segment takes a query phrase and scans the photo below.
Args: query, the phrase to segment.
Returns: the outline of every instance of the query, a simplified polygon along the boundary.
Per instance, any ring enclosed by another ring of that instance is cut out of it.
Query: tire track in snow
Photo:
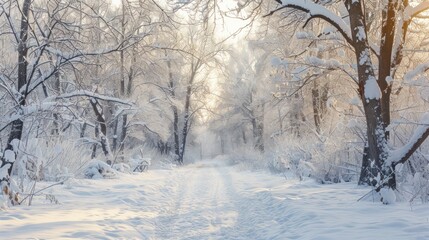
[[[222,179],[214,168],[200,168],[190,167],[177,170],[182,176],[180,177],[177,194],[163,196],[167,198],[175,200],[170,205],[169,209],[163,212],[157,221],[158,231],[157,238],[162,239],[211,239],[222,229],[224,223],[230,224],[230,219],[228,222],[228,214],[225,210],[225,206],[231,209],[232,207],[226,193],[225,184]]]

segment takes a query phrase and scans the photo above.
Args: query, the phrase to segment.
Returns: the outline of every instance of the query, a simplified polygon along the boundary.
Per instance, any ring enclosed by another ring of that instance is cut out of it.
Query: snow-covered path
[[[319,185],[312,182],[299,182],[261,172],[252,172],[240,171],[221,162],[208,161],[172,170],[154,170],[138,175],[122,175],[118,179],[100,180],[74,180],[63,186],[53,188],[52,193],[61,204],[55,205],[36,199],[32,207],[15,207],[0,213],[0,239],[202,239],[388,239],[429,239],[429,213],[427,205],[411,205],[404,203],[387,206],[370,202],[356,202],[368,189],[358,188],[353,184]]]

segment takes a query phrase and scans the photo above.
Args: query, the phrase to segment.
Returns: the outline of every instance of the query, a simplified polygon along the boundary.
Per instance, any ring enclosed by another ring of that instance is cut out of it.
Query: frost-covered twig
[[[52,187],[59,185],[63,185],[65,181],[66,181],[68,180],[65,180],[61,181],[57,183],[52,184],[37,191],[33,193],[29,194],[18,203],[21,204],[28,198],[31,197],[31,198],[41,192]]]

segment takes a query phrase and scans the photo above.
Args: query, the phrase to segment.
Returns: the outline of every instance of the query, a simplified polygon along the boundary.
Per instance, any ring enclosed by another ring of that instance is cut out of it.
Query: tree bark
[[[262,103],[258,108],[257,114],[258,115],[253,118],[252,119],[253,135],[255,143],[254,146],[255,149],[263,153],[265,149],[264,144],[264,117],[264,104]]]
[[[89,100],[96,116],[96,120],[100,127],[100,142],[104,155],[108,158],[110,157],[110,153],[108,144],[106,136],[107,136],[107,127],[105,118],[101,104],[99,103],[97,99],[93,98]]]
[[[115,117],[113,129],[112,146],[112,151],[115,152],[117,151],[118,135],[118,126],[119,122],[118,117]]]
[[[349,12],[350,23],[352,31],[353,43],[357,62],[359,85],[359,91],[363,106],[366,120],[368,144],[367,155],[366,161],[362,163],[362,170],[360,182],[370,180],[369,184],[375,186],[386,185],[391,188],[396,189],[396,184],[394,181],[394,170],[391,166],[386,167],[384,164],[388,156],[388,151],[386,138],[385,134],[386,128],[382,118],[382,109],[381,100],[383,95],[381,92],[377,97],[378,88],[370,56],[370,48],[368,43],[365,20],[361,1],[351,0],[346,0],[346,7]],[[387,177],[387,183],[385,180]]]
[[[120,150],[122,154],[122,156],[120,157],[124,158],[124,148],[125,144],[124,144],[126,136],[127,136],[127,126],[128,118],[127,120],[128,115],[126,114],[125,113],[122,117],[122,126],[120,142]]]
[[[378,83],[382,94],[381,103],[381,116],[385,129],[390,123],[390,103],[391,85],[388,81],[388,78],[392,78],[391,74],[392,58],[392,52],[394,41],[394,36],[396,28],[396,22],[395,18],[398,5],[398,0],[389,0],[388,2],[387,9],[383,9],[382,14],[382,25],[381,34],[380,53],[379,66]],[[385,136],[387,140],[389,137],[389,133],[386,129]]]
[[[185,104],[184,111],[184,117],[182,133],[182,141],[179,150],[179,155],[178,162],[181,164],[185,163],[184,162],[184,156],[186,147],[187,137],[189,132],[190,126],[190,113],[191,101],[192,89],[195,78],[196,75],[198,70],[201,65],[201,59],[199,59],[194,63],[193,61],[191,65],[191,70],[192,70],[190,78],[188,82],[186,94]]]
[[[187,137],[189,129],[189,124],[190,124],[189,120],[190,114],[190,100],[192,92],[192,88],[190,83],[187,88],[186,100],[185,103],[184,116],[184,120],[182,132],[182,141],[180,147],[180,152],[178,160],[180,164],[183,164],[184,162],[184,157],[186,146]],[[190,82],[191,83],[193,80],[190,81]]]
[[[7,175],[0,176],[0,186],[3,194],[8,195],[10,202],[14,205],[19,204],[17,194],[10,189],[10,178],[17,155],[17,149],[15,149],[13,145],[14,141],[21,141],[24,125],[23,119],[19,118],[12,122],[11,131],[8,140],[6,148],[1,159],[0,173],[5,167],[7,170]],[[28,20],[31,3],[31,0],[24,0],[22,10],[20,33],[18,45],[18,84],[17,88],[20,93],[18,100],[19,108],[20,108],[26,105],[26,101],[27,93],[24,89],[27,83],[27,72],[28,60],[27,62],[28,49],[27,45],[29,24]],[[10,153],[6,157],[6,153],[13,152],[13,157]]]
[[[91,159],[94,159],[96,157],[97,147],[98,144],[96,143],[94,143],[92,147],[92,150]],[[99,125],[97,122],[95,125],[95,130],[94,128],[95,134],[95,139],[98,139],[99,137]]]
[[[318,90],[316,86],[315,88],[312,89],[312,94],[313,110],[314,124],[315,122],[316,132],[319,134],[321,134],[321,116],[319,108],[319,102],[318,102],[320,97],[319,94],[319,88]]]
[[[171,108],[172,108],[173,116],[173,128],[174,148],[175,158],[178,162],[179,160],[180,152],[179,131],[178,127],[179,125],[179,119],[177,106],[176,106],[174,101],[176,97],[175,91],[175,87],[173,75],[171,65],[171,61],[169,58],[167,61],[167,65],[169,73],[169,89],[170,95],[173,101]],[[168,59],[167,51],[165,55]]]

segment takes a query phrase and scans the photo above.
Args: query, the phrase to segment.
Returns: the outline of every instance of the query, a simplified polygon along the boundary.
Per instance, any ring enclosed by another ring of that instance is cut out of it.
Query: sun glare
[[[111,0],[112,7],[118,8],[118,6],[119,8],[121,4],[121,0]]]
[[[232,2],[228,1],[222,1],[220,5],[221,10],[225,12],[229,12],[228,16],[218,17],[216,22],[217,26],[217,30],[216,32],[218,36],[219,37],[223,38],[228,37],[232,35],[237,34],[240,29],[245,27],[248,22],[237,17],[235,17],[231,16],[236,6],[232,0]]]

